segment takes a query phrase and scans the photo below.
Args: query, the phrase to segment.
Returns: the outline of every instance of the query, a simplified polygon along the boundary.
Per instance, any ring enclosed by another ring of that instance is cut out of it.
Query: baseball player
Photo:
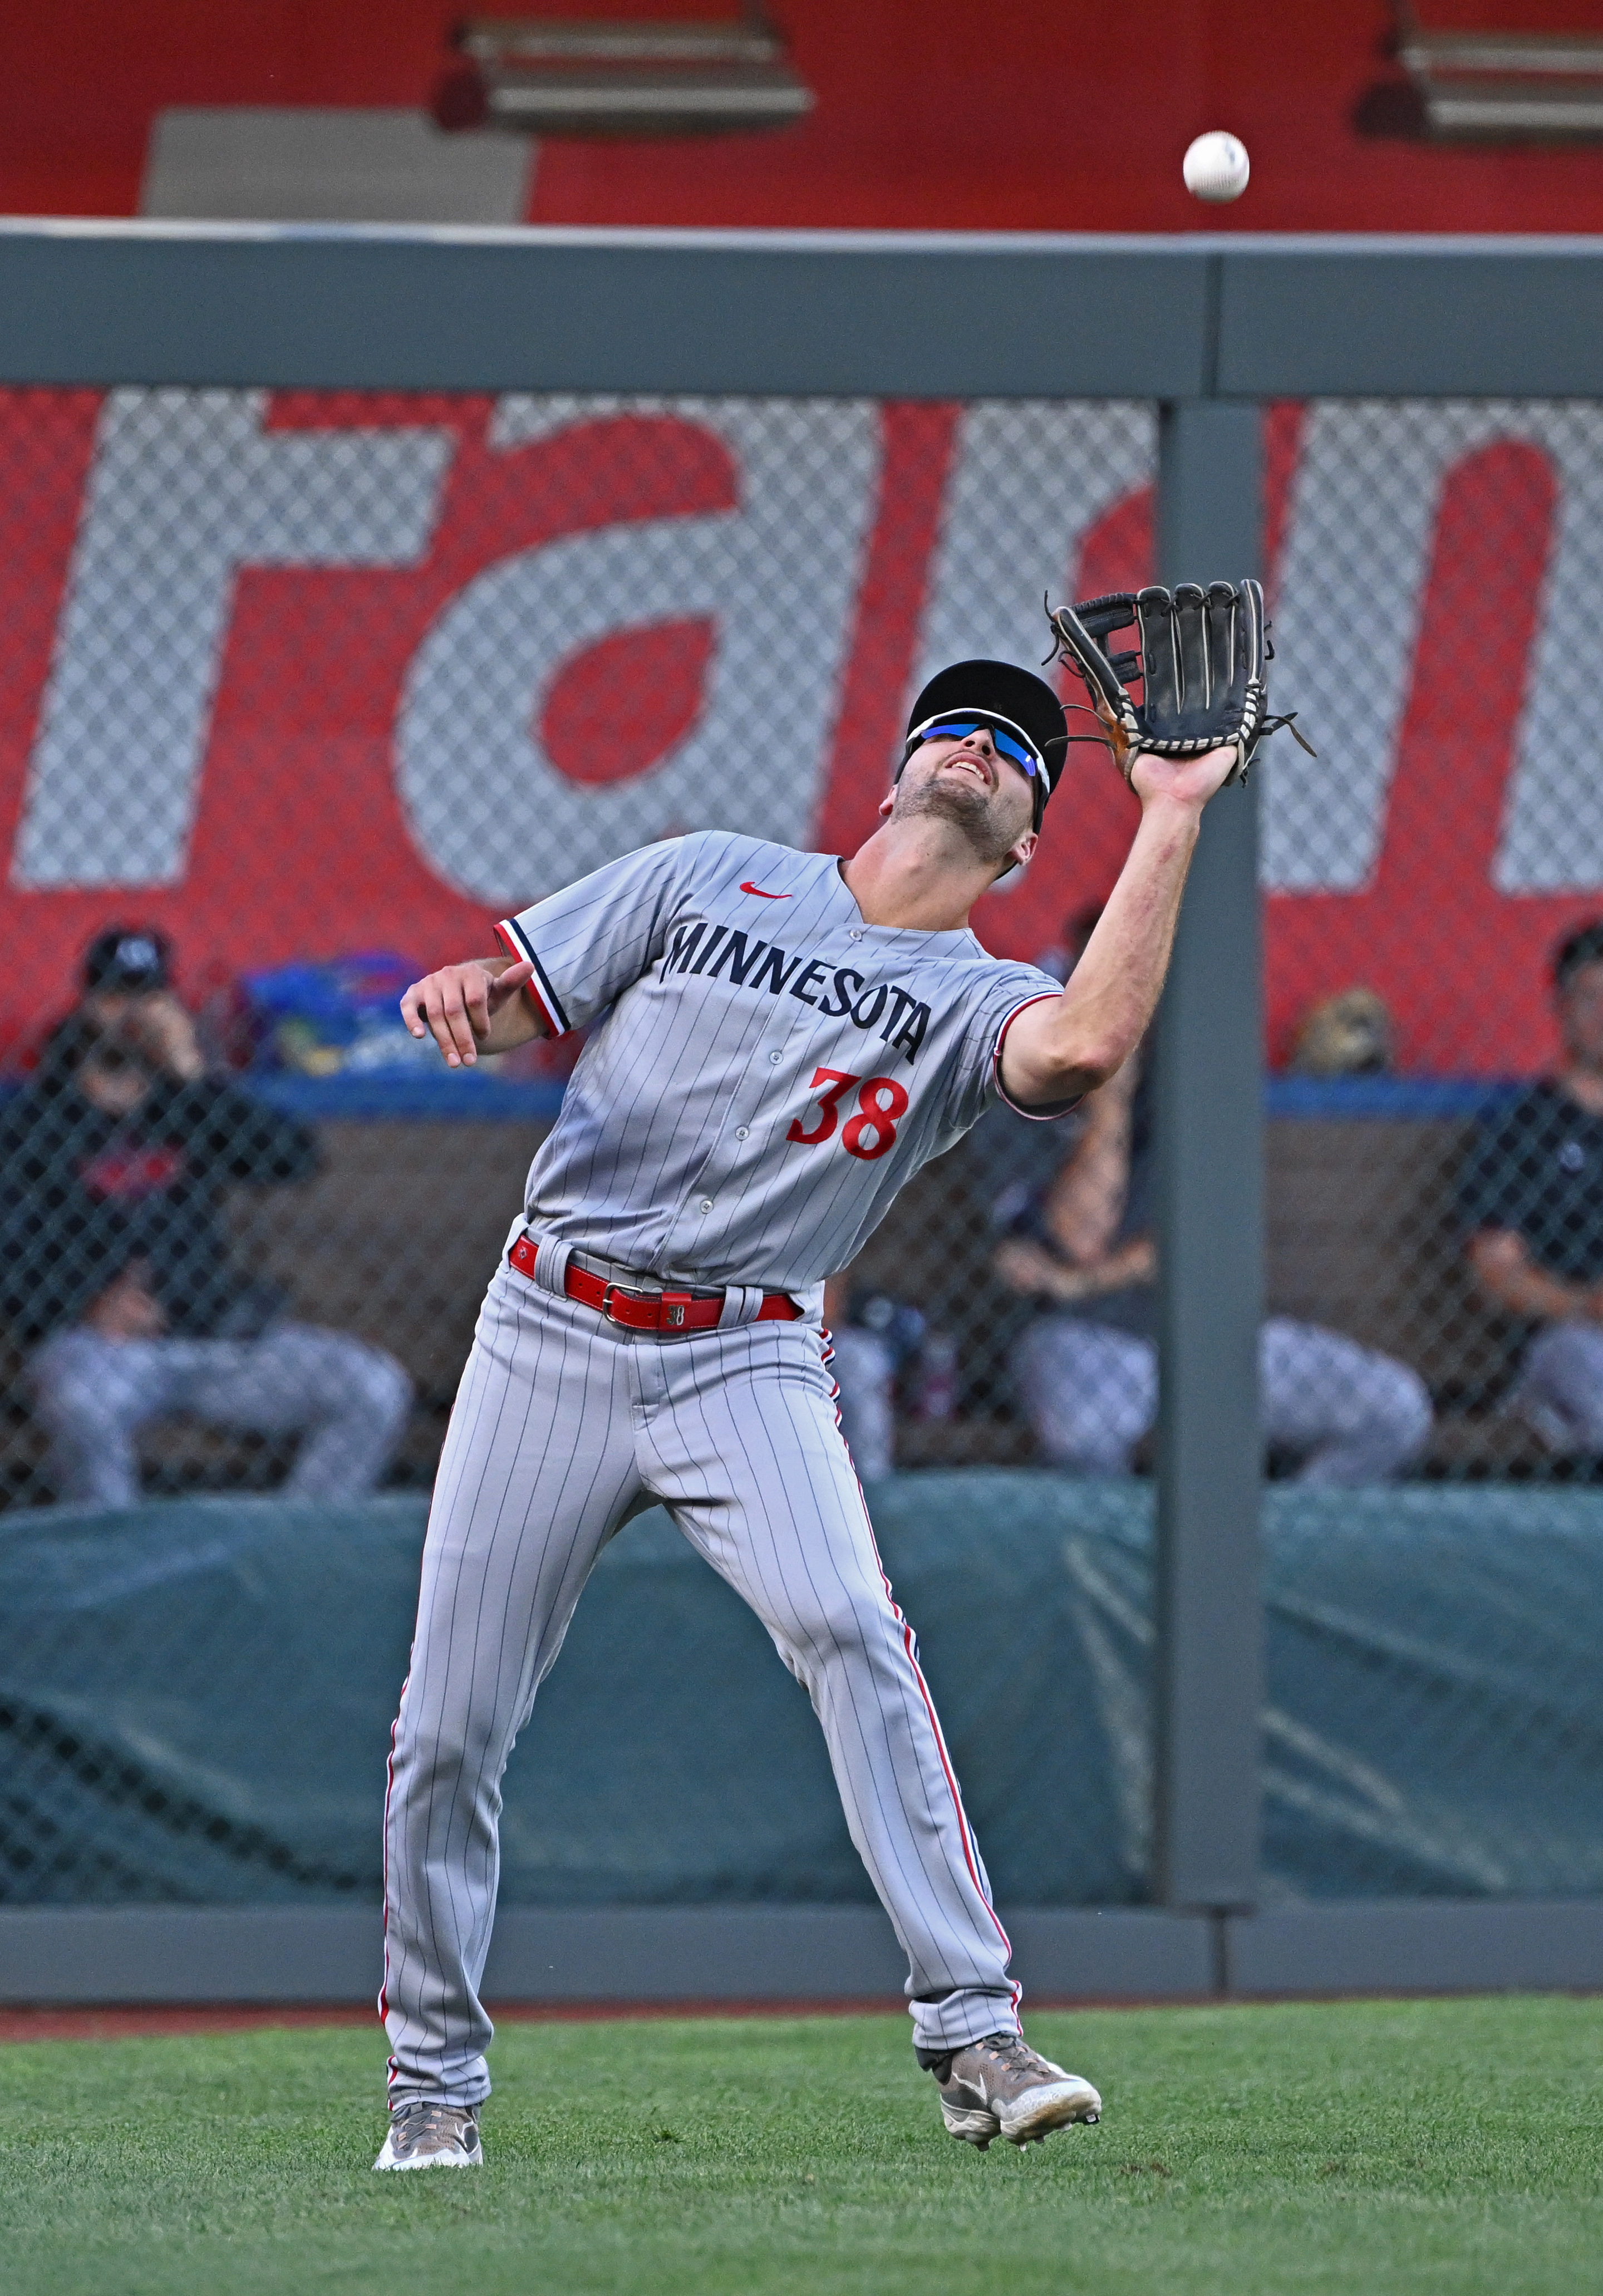
[[[501,1774],[601,1547],[633,1513],[660,1501],[692,1545],[757,1612],[819,1715],[853,1839],[904,1948],[917,2062],[935,2074],[946,2128],[983,2149],[999,2134],[1019,2144],[1100,2112],[1097,2089],[1025,2045],[1009,1954],[909,1626],[894,1601],[838,1419],[822,1282],[853,1259],[902,1186],[969,1128],[996,1096],[1035,1118],[1055,1117],[1119,1069],[1152,1017],[1203,807],[1243,758],[1241,744],[1125,760],[1141,814],[1124,871],[1067,988],[1031,965],[992,959],[967,927],[973,902],[1032,854],[1068,740],[1063,706],[1043,680],[1013,665],[977,660],[944,669],[920,693],[875,834],[848,860],[715,831],[669,839],[610,864],[496,928],[505,953],[445,967],[407,990],[402,1014],[455,1068],[539,1035],[592,1029],[487,1293],[443,1452],[426,1543],[416,1637],[395,1732],[387,1810],[385,2018],[390,2039],[390,2124],[378,2169],[477,2165],[491,2025],[478,1997],[496,1899]]]

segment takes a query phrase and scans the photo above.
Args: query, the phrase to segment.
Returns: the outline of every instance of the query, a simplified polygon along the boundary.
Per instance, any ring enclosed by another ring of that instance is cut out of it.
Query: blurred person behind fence
[[[916,1308],[878,1292],[856,1289],[848,1270],[830,1278],[825,1291],[824,1320],[830,1331],[842,1428],[860,1475],[867,1482],[895,1472],[897,1377],[905,1376],[925,1338],[924,1319]],[[1056,1140],[1043,1139],[1056,1129],[1015,1114],[1005,1103],[989,1111],[970,1143],[993,1172],[1000,1160],[1012,1178],[1022,1169],[1043,1182],[1056,1168],[1060,1152]],[[1065,984],[1102,915],[1102,903],[1082,905],[1065,917],[1059,936],[1034,958],[1039,969]]]
[[[1551,979],[1563,1055],[1555,1073],[1524,1090],[1511,1105],[1482,1119],[1460,1178],[1460,1206],[1470,1267],[1484,1293],[1526,1326],[1527,1342],[1508,1407],[1558,1455],[1603,1455],[1603,919],[1573,931],[1553,954]]]
[[[824,1319],[829,1331],[840,1425],[860,1478],[865,1482],[879,1480],[895,1472],[896,1381],[920,1362],[931,1337],[922,1310],[881,1292],[854,1289],[849,1271],[829,1279],[825,1286]]]
[[[171,988],[168,946],[156,931],[119,927],[100,935],[86,955],[81,1002],[49,1038],[36,1077],[0,1112],[0,1309],[29,1354],[28,1374],[37,1414],[52,1439],[51,1475],[58,1499],[126,1507],[139,1498],[138,1432],[154,1421],[178,1413],[218,1427],[303,1438],[285,1490],[297,1498],[339,1499],[364,1495],[380,1480],[405,1427],[413,1398],[409,1377],[388,1353],[352,1336],[288,1320],[278,1289],[252,1277],[232,1259],[225,1214],[230,1187],[296,1181],[315,1170],[318,1152],[307,1129],[208,1072],[192,1019]]]
[[[1157,1259],[1152,1226],[1151,1096],[1139,1053],[1084,1103],[1077,1136],[1057,1173],[1043,1187],[1014,1186],[999,1199],[996,1216],[1008,1233],[994,1259],[1002,1280],[1034,1299],[1039,1311],[1014,1352],[1014,1374],[1043,1451],[1052,1464],[1084,1473],[1125,1474],[1156,1419],[1158,1397]],[[1267,1443],[1296,1457],[1298,1480],[1346,1487],[1381,1482],[1401,1472],[1424,1448],[1433,1423],[1429,1393],[1415,1371],[1339,1333],[1287,1317],[1272,1316],[1260,1328],[1260,1370],[1264,1431]]]

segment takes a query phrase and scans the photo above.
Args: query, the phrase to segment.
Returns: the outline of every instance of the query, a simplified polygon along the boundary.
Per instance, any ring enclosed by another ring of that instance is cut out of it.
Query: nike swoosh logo
[[[767,892],[749,881],[742,881],[739,890],[745,893],[773,900],[786,899],[792,898],[789,894]]]

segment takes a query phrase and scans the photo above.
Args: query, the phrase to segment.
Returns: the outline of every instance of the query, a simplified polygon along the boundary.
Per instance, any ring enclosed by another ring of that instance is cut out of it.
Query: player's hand
[[[1145,805],[1155,799],[1165,799],[1198,810],[1215,795],[1235,767],[1237,752],[1232,745],[1205,752],[1197,758],[1174,758],[1141,751],[1131,771],[1131,785]]]
[[[171,990],[156,990],[139,997],[131,1006],[123,1026],[130,1040],[164,1071],[183,1081],[192,1081],[204,1075],[205,1062],[192,1017]]]
[[[448,1066],[473,1066],[480,1048],[487,1045],[495,1016],[519,996],[534,970],[527,958],[499,971],[478,960],[445,967],[410,987],[401,999],[400,1011],[406,1028],[419,1040],[431,1033]]]

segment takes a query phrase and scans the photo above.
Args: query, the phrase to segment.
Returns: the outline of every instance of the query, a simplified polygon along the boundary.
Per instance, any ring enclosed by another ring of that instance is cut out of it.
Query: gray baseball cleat
[[[1019,2147],[1071,2122],[1096,2123],[1100,2119],[1101,2099],[1093,2086],[1032,2050],[1018,2033],[997,2032],[963,2046],[934,2066],[945,2128],[954,2137],[985,2150],[999,2134]]]
[[[482,2166],[478,2107],[459,2107],[429,2100],[411,2100],[394,2108],[384,2144],[373,2165],[374,2170],[413,2170],[434,2168],[462,2168]]]

